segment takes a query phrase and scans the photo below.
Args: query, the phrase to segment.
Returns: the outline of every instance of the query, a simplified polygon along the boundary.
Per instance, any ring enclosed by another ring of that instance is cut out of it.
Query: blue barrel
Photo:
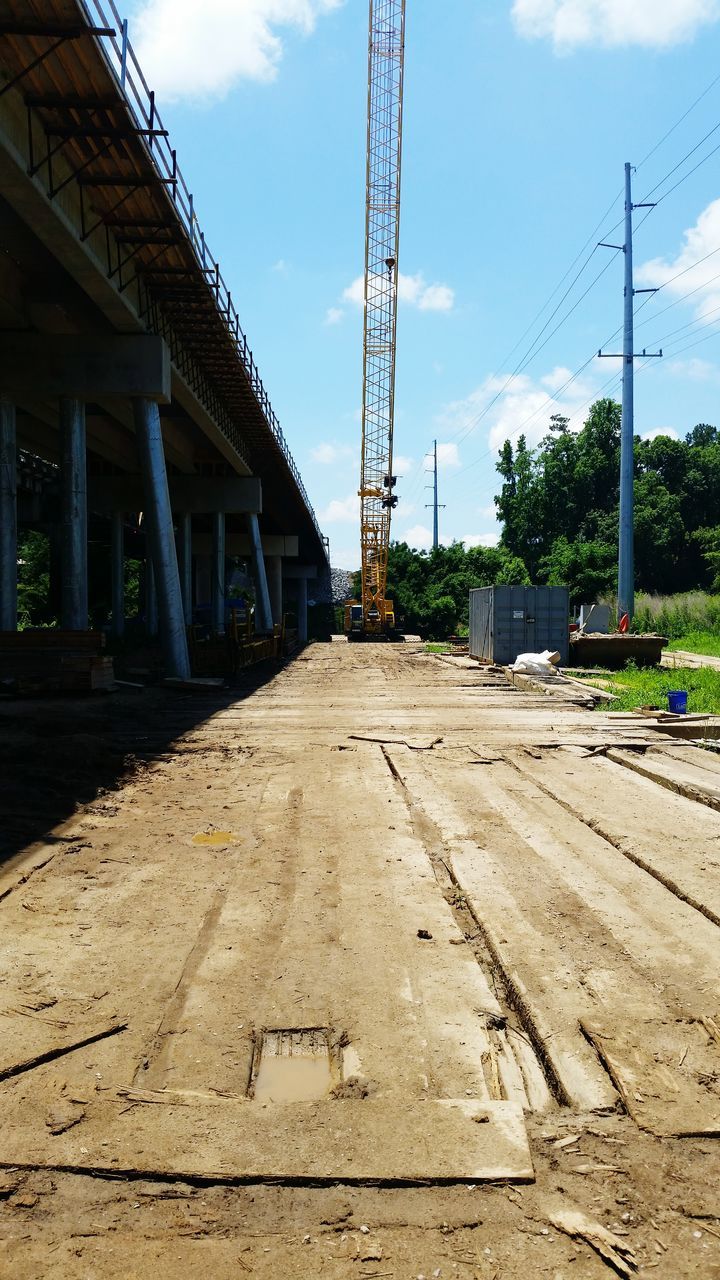
[[[668,706],[670,712],[678,714],[687,714],[688,695],[687,691],[668,691]]]

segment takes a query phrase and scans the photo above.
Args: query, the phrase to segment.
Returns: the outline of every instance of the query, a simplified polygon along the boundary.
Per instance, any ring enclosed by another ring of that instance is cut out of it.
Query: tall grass
[[[653,632],[662,634],[675,641],[688,637],[691,633],[708,632],[720,636],[720,596],[698,591],[668,596],[640,594],[635,599],[635,612],[632,625],[633,632]]]

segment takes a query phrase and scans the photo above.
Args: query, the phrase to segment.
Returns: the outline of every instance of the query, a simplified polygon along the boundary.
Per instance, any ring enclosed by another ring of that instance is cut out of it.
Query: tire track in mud
[[[166,1006],[161,1020],[134,1073],[133,1082],[134,1087],[153,1088],[163,1088],[166,1065],[170,1052],[171,1038],[175,1033],[190,990],[200,968],[210,949],[210,942],[216,930],[227,896],[231,878],[228,874],[223,884],[217,888],[207,909],[193,945],[188,953],[172,995]]]
[[[134,1088],[163,1088],[171,1054],[173,1037],[177,1032],[192,989],[202,966],[211,952],[213,939],[216,933],[238,869],[236,864],[231,864],[225,871],[206,910],[193,944],[188,952],[172,994],[165,1007],[159,1023],[137,1065],[132,1081]],[[269,782],[262,787],[257,808],[260,813]],[[248,1067],[248,1082],[252,1064],[251,1060]],[[259,842],[255,836],[255,846]]]
[[[533,1104],[533,1094],[539,1105],[542,1092],[537,1075],[541,1078],[552,1100],[561,1107],[573,1106],[573,1101],[552,1061],[547,1049],[552,1034],[550,1029],[542,1026],[536,1011],[531,1008],[524,985],[520,978],[504,960],[499,943],[476,913],[454,872],[446,844],[437,825],[413,798],[384,744],[381,750],[387,766],[400,792],[408,813],[414,833],[425,850],[439,887],[452,912],[458,926],[500,1004],[508,1011],[504,1018],[504,1029],[516,1037],[516,1046],[513,1050],[525,1082],[529,1101]],[[513,1013],[519,1025],[513,1026],[511,1017]]]

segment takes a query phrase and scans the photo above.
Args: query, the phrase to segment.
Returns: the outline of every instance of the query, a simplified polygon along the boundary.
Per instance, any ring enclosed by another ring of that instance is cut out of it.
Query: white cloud
[[[497,519],[497,509],[494,503],[493,503],[478,509],[478,513],[485,519]]]
[[[553,394],[559,390],[572,375],[571,370],[563,366],[558,366],[549,373],[542,376],[539,380],[542,386]]]
[[[436,284],[425,286],[421,284],[417,304],[420,310],[426,311],[451,311],[454,305],[454,291],[449,286],[442,284]]]
[[[335,523],[348,523],[359,522],[360,500],[356,493],[348,495],[345,499],[333,499],[325,509],[320,513],[318,518],[321,525]]]
[[[679,439],[678,433],[673,427],[660,427],[649,430],[640,437],[644,440],[649,441],[656,439],[657,437],[664,436],[674,439]]]
[[[363,306],[364,302],[364,276],[359,276],[348,286],[344,290],[342,295],[343,299],[358,306]]]
[[[283,258],[279,259],[273,264],[272,271],[278,274],[287,274],[288,268],[287,263]]]
[[[354,458],[356,454],[355,448],[349,445],[339,444],[332,442],[322,442],[311,450],[311,457],[314,462],[324,465],[331,465],[343,460]]]
[[[698,289],[689,303],[696,308],[697,317],[701,318],[720,305],[720,263],[720,199],[716,199],[704,209],[693,226],[685,230],[681,247],[674,259],[655,258],[639,266],[636,270],[636,281],[642,284],[657,287],[664,286],[664,292],[679,297]],[[682,272],[678,279],[671,279]]]
[[[316,462],[325,465],[329,465],[335,462],[337,457],[337,450],[335,446],[329,443],[322,443],[315,448],[311,450],[311,458]]]
[[[466,547],[494,547],[498,545],[500,536],[499,532],[489,532],[491,533],[473,534],[466,534],[460,539]]]
[[[330,551],[330,558],[333,567],[349,570],[354,572],[360,569],[360,552],[357,545],[345,547],[336,547],[333,542]]]
[[[393,458],[393,471],[399,477],[407,477],[412,470],[414,465],[414,461],[411,457],[395,454]]]
[[[695,357],[669,361],[665,367],[673,374],[698,382],[717,380],[720,372],[717,365],[703,359]]]
[[[568,52],[584,44],[608,48],[629,45],[664,48],[692,39],[703,26],[713,23],[720,17],[720,5],[717,0],[513,0],[512,18],[518,34],[529,39],[550,38],[558,52]]]
[[[410,546],[419,549],[429,549],[432,545],[433,538],[431,530],[420,524],[418,524],[397,535],[399,538]]]
[[[458,467],[460,463],[458,446],[455,442],[437,443],[437,456],[438,470]]]
[[[266,82],[274,80],[283,52],[283,45],[277,29],[295,28],[306,34],[311,33],[319,17],[339,7],[343,0],[201,0],[144,0],[131,33],[139,61],[148,80],[158,94],[167,99],[223,97],[241,79]]]
[[[337,325],[343,318],[344,312],[341,308],[335,307],[331,307],[327,309],[325,320],[325,324],[330,326]]]
[[[465,399],[449,404],[439,417],[443,428],[455,431],[465,430],[479,419],[487,433],[491,450],[498,450],[507,438],[515,440],[523,433],[530,445],[536,444],[548,431],[550,416],[559,414],[569,419],[571,429],[580,429],[589,403],[595,395],[596,383],[591,379],[576,379],[564,393],[560,388],[571,375],[565,369],[556,369],[534,381],[528,375],[490,375]]]
[[[398,300],[422,311],[451,311],[454,305],[454,291],[449,286],[440,283],[426,284],[423,274],[404,275],[401,271],[398,282]],[[343,292],[343,299],[361,308],[364,303],[364,276],[360,275]]]

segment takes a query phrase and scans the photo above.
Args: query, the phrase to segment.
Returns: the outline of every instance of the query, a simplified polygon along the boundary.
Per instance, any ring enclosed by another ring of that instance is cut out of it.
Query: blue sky
[[[636,232],[637,286],[663,286],[657,294],[637,297],[636,349],[662,344],[667,356],[638,367],[635,429],[642,435],[665,429],[682,434],[698,421],[720,421],[720,152],[720,78],[663,142],[663,137],[711,84],[720,66],[720,0],[451,0],[408,0],[398,350],[395,445],[399,500],[392,535],[424,547],[432,525],[423,456],[437,438],[440,458],[441,539],[490,544],[498,537],[493,509],[495,448],[508,435],[540,439],[552,412],[563,411],[579,424],[597,394],[617,394],[618,363],[590,358],[622,324],[622,255],[598,248],[538,342],[531,345],[602,233],[622,216],[623,164],[638,164],[633,197],[641,201],[659,181],[658,206]],[[130,14],[130,33],[170,134],[209,245],[219,261],[337,565],[357,567],[362,325],[356,283],[363,270],[367,0],[140,0]],[[589,237],[589,245],[535,324],[535,319]],[[665,177],[715,126],[719,127],[671,176]],[[605,272],[569,315],[570,309],[605,266]]]

